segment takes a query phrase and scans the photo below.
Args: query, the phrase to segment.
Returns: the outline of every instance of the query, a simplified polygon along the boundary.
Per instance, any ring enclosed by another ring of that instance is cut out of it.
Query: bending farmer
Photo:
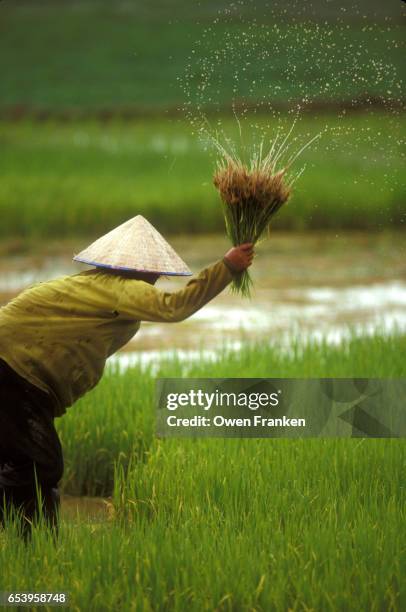
[[[101,379],[107,358],[128,342],[140,328],[141,321],[174,322],[185,320],[217,295],[232,281],[233,277],[252,264],[253,245],[247,244],[230,249],[225,256],[190,280],[182,290],[170,293],[155,288],[154,284],[161,275],[191,275],[190,270],[160,234],[141,216],[136,216],[99,239],[73,259],[95,266],[80,273],[37,284],[24,291],[0,310],[0,520],[4,519],[4,509],[19,508],[24,536],[29,535],[32,522],[38,514],[36,488],[40,488],[43,513],[49,524],[56,529],[59,504],[58,483],[63,473],[63,459],[61,445],[54,426],[54,418],[63,415],[68,407],[96,385]]]

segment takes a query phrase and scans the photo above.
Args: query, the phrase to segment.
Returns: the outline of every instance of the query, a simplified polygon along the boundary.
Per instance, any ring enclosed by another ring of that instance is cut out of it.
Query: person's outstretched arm
[[[183,289],[175,292],[162,291],[147,282],[127,279],[123,281],[123,287],[118,298],[116,309],[120,317],[143,321],[168,322],[176,322],[181,321],[189,317],[221,292],[233,279],[237,275],[252,263],[253,253],[253,245],[248,243],[231,248],[222,259],[203,270],[189,281]]]

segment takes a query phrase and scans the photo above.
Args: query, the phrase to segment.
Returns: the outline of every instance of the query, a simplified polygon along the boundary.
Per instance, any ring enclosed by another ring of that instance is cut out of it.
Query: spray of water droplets
[[[242,159],[256,156],[255,147],[272,146],[273,140],[282,133],[290,135],[286,144],[298,152],[310,141],[328,154],[338,150],[345,151],[348,161],[372,163],[383,158],[388,169],[387,178],[393,182],[397,178],[390,171],[394,157],[403,156],[399,125],[404,108],[402,79],[395,59],[400,57],[401,36],[400,25],[385,18],[373,22],[370,14],[363,14],[356,7],[352,12],[356,24],[349,22],[345,8],[333,19],[317,19],[317,6],[313,11],[313,18],[309,19],[311,3],[306,3],[306,17],[301,13],[301,2],[289,3],[289,9],[262,8],[262,15],[249,0],[237,0],[221,10],[195,43],[180,81],[185,100],[182,110],[190,122],[193,130],[207,146],[214,144],[217,152],[225,151]],[[238,143],[224,131],[224,117],[232,114],[238,122]],[[309,112],[316,120],[318,133],[301,131],[299,118]],[[376,129],[376,117],[384,113],[387,128],[385,140]],[[356,111],[362,111],[363,121],[355,126],[348,118]],[[324,117],[323,138],[315,138],[320,132],[320,122]],[[296,124],[296,134],[291,132],[291,127]],[[380,176],[380,189],[385,178]]]

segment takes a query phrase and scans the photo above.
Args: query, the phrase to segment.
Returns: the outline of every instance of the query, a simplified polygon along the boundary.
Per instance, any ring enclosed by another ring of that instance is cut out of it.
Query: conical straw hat
[[[192,275],[188,267],[158,231],[141,215],[137,215],[114,229],[98,239],[78,254],[74,256],[73,260],[95,266],[123,270],[155,273],[165,275]]]

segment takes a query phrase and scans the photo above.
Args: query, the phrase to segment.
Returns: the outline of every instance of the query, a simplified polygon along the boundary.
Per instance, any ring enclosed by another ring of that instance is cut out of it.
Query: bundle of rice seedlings
[[[212,139],[220,154],[220,158],[213,179],[214,185],[218,190],[222,201],[227,235],[234,246],[248,242],[257,243],[269,227],[270,221],[288,200],[291,194],[293,182],[299,177],[304,168],[293,178],[287,178],[287,174],[293,162],[300,154],[318,135],[310,141],[297,153],[288,160],[285,166],[276,171],[276,166],[286,148],[285,144],[290,133],[276,150],[276,139],[266,157],[262,156],[262,144],[259,148],[258,153],[254,153],[249,163],[245,164],[236,154],[233,148],[229,153],[216,139]],[[252,279],[247,269],[233,280],[232,289],[243,296],[250,297],[252,284]]]

